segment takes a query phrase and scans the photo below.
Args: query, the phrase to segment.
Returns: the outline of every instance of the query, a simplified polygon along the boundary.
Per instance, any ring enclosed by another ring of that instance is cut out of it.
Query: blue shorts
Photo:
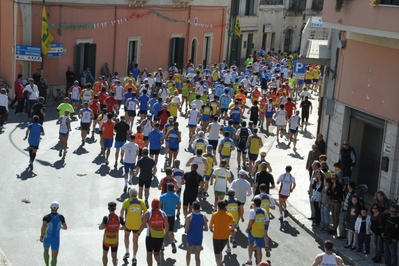
[[[223,159],[230,159],[231,156],[220,155],[220,158]]]
[[[213,174],[207,175],[203,174],[205,175],[203,176],[205,180],[209,181],[212,175]]]
[[[210,121],[210,115],[204,114],[202,116],[202,120],[205,121]]]
[[[302,85],[304,82],[304,80],[297,80],[297,84],[300,85]]]
[[[134,170],[136,165],[134,164],[136,163],[128,163],[124,162],[124,168],[125,174],[127,174],[132,170]]]
[[[60,238],[58,237],[54,237],[50,238],[44,238],[43,247],[47,249],[51,247],[51,250],[59,250],[60,242]]]
[[[252,234],[250,233],[248,233],[248,242],[253,244],[254,243],[257,245],[255,246],[262,248],[264,244],[264,239],[262,236],[261,238],[252,236]]]
[[[305,79],[304,82],[305,80],[305,84],[312,84],[312,79]]]
[[[75,103],[79,103],[79,99],[70,99],[70,102]]]
[[[249,160],[254,161],[256,161],[258,157],[258,154],[256,154],[248,153],[248,156]]]
[[[197,236],[192,236],[191,234],[187,234],[186,240],[189,246],[202,246],[203,238],[201,238]]]
[[[264,230],[266,230],[266,232],[269,228],[269,224],[265,224],[264,226]]]
[[[105,138],[103,139],[104,147],[108,147],[111,148],[113,143],[113,139],[109,139]]]
[[[179,82],[175,82],[176,87],[179,88],[181,87],[181,83]]]
[[[59,132],[59,135],[62,136],[66,137],[69,136],[69,132],[65,133],[63,133]]]
[[[118,149],[122,147],[126,142],[127,141],[115,141],[114,148]]]
[[[273,112],[266,112],[265,116],[267,117],[265,118],[272,118],[273,116]]]
[[[313,83],[317,83],[319,80],[320,79],[313,79]]]
[[[191,124],[188,125],[190,129],[191,128],[197,127],[197,125],[189,125]]]

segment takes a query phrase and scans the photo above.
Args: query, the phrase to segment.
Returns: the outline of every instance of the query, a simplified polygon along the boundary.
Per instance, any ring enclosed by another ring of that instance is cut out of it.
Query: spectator
[[[72,67],[70,66],[69,65],[65,74],[66,76],[66,93],[65,95],[69,94],[68,93],[69,88],[72,86],[73,86],[74,82],[76,78],[75,79],[75,74],[72,70]]]
[[[38,88],[36,84],[34,84],[34,79],[32,78],[29,79],[29,84],[27,85],[26,86],[23,91],[25,98],[27,101],[25,110],[28,115],[29,118],[31,118],[31,112],[32,106],[36,103],[38,96],[39,98],[39,93]]]
[[[334,169],[335,167],[334,171],[336,174],[340,183],[343,184],[343,171],[341,169],[341,164],[338,162],[334,164]]]
[[[357,195],[353,195],[351,199],[351,203],[349,205],[347,210],[347,214],[345,223],[347,231],[347,243],[344,248],[350,248],[351,250],[355,250],[357,245],[357,233],[355,230],[355,224],[358,217],[360,213],[361,207]]]
[[[42,71],[39,67],[34,75],[33,73],[32,79],[33,78],[35,86],[36,85],[38,85],[40,81],[40,79],[42,75]]]
[[[384,245],[383,240],[381,235],[383,231],[383,228],[385,221],[384,215],[380,212],[380,209],[377,203],[373,203],[371,207],[371,230],[373,234],[374,239],[373,240],[375,247],[375,256],[372,258],[373,262],[377,263],[381,262]]]
[[[15,90],[17,102],[17,106],[15,112],[16,115],[19,116],[23,114],[25,102],[25,96],[23,91],[24,89],[22,77],[22,75],[21,74],[21,78],[17,80],[19,82],[18,86],[15,86]]]
[[[313,194],[313,190],[312,183],[313,185],[313,180],[316,176],[317,172],[321,170],[320,167],[320,162],[316,160],[312,163],[312,172],[311,179],[310,179],[308,192],[309,196],[309,200],[311,212],[311,217],[307,219],[312,220],[314,220],[315,216],[315,210],[314,205],[312,200]]]
[[[322,223],[321,229],[327,231],[329,230],[330,226],[330,214],[331,200],[327,193],[328,193],[328,191],[332,185],[331,178],[329,179],[325,179],[324,182],[324,186],[322,192],[321,201],[320,206],[321,204],[321,225]]]
[[[319,159],[319,157],[322,153],[318,150],[318,146],[315,144],[312,145],[312,149],[313,150],[309,151],[306,165],[306,169],[309,171],[309,179],[310,181],[313,173],[313,170],[312,166],[313,162]]]
[[[374,198],[374,202],[378,205],[380,212],[384,215],[390,215],[389,211],[391,206],[395,205],[395,203],[387,197],[385,193],[382,191],[377,191],[375,194]]]
[[[314,219],[312,225],[313,226],[319,226],[321,219],[321,205],[320,207],[322,193],[324,181],[324,174],[321,170],[317,170],[315,176],[312,181],[312,187],[313,191],[311,199],[312,204],[313,202],[314,210]]]
[[[355,227],[355,231],[358,235],[358,245],[357,252],[361,252],[363,249],[363,243],[365,247],[364,251],[364,254],[369,254],[370,248],[370,241],[371,229],[370,231],[371,221],[370,223],[371,218],[369,214],[367,213],[367,209],[363,206],[360,211],[360,214],[356,220]]]
[[[345,239],[346,233],[345,221],[347,220],[347,214],[348,208],[351,202],[351,198],[354,196],[358,197],[357,196],[356,191],[355,193],[356,183],[352,181],[348,183],[347,188],[348,192],[347,192],[343,201],[343,203],[341,211],[339,218],[340,236],[339,235],[338,239]]]
[[[23,87],[22,85],[22,91],[21,89],[22,79],[23,75],[18,73],[17,78],[14,82],[14,85],[15,97],[11,103],[10,102],[9,108],[13,109],[13,105],[18,101],[19,97],[18,98],[18,93],[22,93]],[[15,113],[17,113],[16,111]]]
[[[326,144],[323,138],[323,135],[322,134],[318,134],[316,139],[315,143],[318,147],[318,151],[322,152],[321,153],[321,154],[325,154],[326,152]]]
[[[81,77],[81,84],[82,86],[86,86],[87,83],[92,83],[92,85],[95,81],[94,77],[93,77],[89,67],[88,67],[82,72]]]
[[[332,174],[331,181],[332,183],[329,190],[327,191],[327,195],[330,196],[331,202],[331,209],[333,221],[333,225],[332,229],[328,232],[331,235],[337,235],[337,229],[339,224],[339,220],[341,208],[343,200],[343,192],[341,183],[339,182],[337,177],[336,174]],[[344,235],[343,238],[345,238]]]
[[[385,261],[385,265],[392,266],[397,266],[397,249],[399,237],[399,223],[398,206],[394,205],[390,207],[390,216],[387,220],[382,236],[384,240]]]
[[[356,155],[354,150],[350,145],[349,141],[344,141],[343,143],[343,147],[340,152],[339,158],[339,162],[341,165],[344,177],[347,177],[345,176],[351,177],[352,171],[356,164]]]
[[[8,97],[5,88],[1,88],[0,93],[0,114],[1,118],[0,123],[0,129],[2,129],[4,124],[6,121],[8,117]]]
[[[44,99],[44,104],[45,104],[47,96],[47,91],[48,87],[43,76],[41,76],[39,81],[37,85],[38,87],[39,93],[39,97],[43,97]]]

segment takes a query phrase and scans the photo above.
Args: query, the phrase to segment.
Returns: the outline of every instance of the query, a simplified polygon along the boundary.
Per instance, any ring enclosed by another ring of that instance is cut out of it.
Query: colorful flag
[[[241,34],[240,22],[240,20],[239,16],[236,16],[235,27],[235,33],[239,38]]]
[[[50,50],[51,49],[50,44],[54,39],[50,32],[49,31],[48,25],[47,16],[45,5],[43,5],[42,10],[42,20],[41,39],[41,51],[43,55],[47,55]]]

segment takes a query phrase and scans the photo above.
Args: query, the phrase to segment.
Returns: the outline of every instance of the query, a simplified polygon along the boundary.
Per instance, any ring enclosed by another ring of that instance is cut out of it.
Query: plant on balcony
[[[344,0],[336,0],[336,5],[335,10],[338,12],[340,12],[343,5]]]
[[[377,7],[375,6],[381,3],[381,0],[370,0],[369,5],[373,7]]]

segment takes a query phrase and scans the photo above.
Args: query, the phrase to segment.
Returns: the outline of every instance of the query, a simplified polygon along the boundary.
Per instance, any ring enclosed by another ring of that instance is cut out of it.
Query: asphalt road
[[[43,265],[43,248],[39,240],[42,217],[49,212],[50,203],[56,199],[60,204],[59,212],[65,216],[69,229],[61,232],[61,244],[58,265],[101,265],[103,231],[97,230],[103,216],[107,214],[107,202],[112,201],[118,202],[118,210],[126,196],[122,192],[124,184],[122,167],[113,170],[113,150],[110,157],[110,166],[105,165],[100,155],[99,135],[89,139],[84,147],[79,147],[81,141],[78,121],[73,122],[69,142],[69,150],[64,159],[57,156],[58,126],[54,123],[57,116],[54,106],[46,109],[47,116],[44,125],[46,134],[42,139],[32,173],[27,168],[29,159],[27,150],[28,145],[23,139],[27,125],[27,117],[16,117],[11,113],[7,126],[0,133],[1,152],[0,199],[0,247],[14,266]],[[316,254],[321,252],[319,244],[308,234],[288,217],[282,224],[276,219],[272,219],[269,232],[271,240],[272,265],[310,265]],[[162,265],[185,265],[185,238],[183,226],[176,222],[177,236],[178,253],[173,255],[167,239]],[[237,234],[238,247],[229,256],[224,254],[225,266],[243,265],[248,258],[247,249],[247,237],[244,231]],[[204,235],[203,250],[201,254],[202,265],[215,265],[212,243],[212,233],[206,231]],[[178,157],[184,166],[191,154],[185,150],[188,145],[188,131],[184,117],[178,117],[182,134],[182,142]],[[157,177],[152,183],[150,200],[161,195],[157,189],[158,180],[164,176],[164,156],[160,156]],[[140,245],[138,255],[138,265],[146,265],[145,239],[144,234],[140,237]],[[210,218],[212,210],[210,202],[213,203],[213,192],[211,188],[208,202],[201,202],[203,212]],[[267,150],[274,145],[274,134],[268,137],[263,131],[262,135]],[[119,265],[123,265],[121,258],[125,252],[122,232],[120,232]],[[231,168],[237,177],[236,152],[232,152]],[[249,210],[249,199],[245,206],[245,222],[241,224],[241,228],[246,228]],[[279,217],[277,211],[272,211],[273,217]],[[272,163],[280,158],[268,158]],[[272,190],[272,195],[277,197],[277,190]],[[27,199],[31,203],[23,203],[22,199]],[[194,265],[194,256],[192,256],[192,265]],[[183,166],[184,171],[189,169]]]

